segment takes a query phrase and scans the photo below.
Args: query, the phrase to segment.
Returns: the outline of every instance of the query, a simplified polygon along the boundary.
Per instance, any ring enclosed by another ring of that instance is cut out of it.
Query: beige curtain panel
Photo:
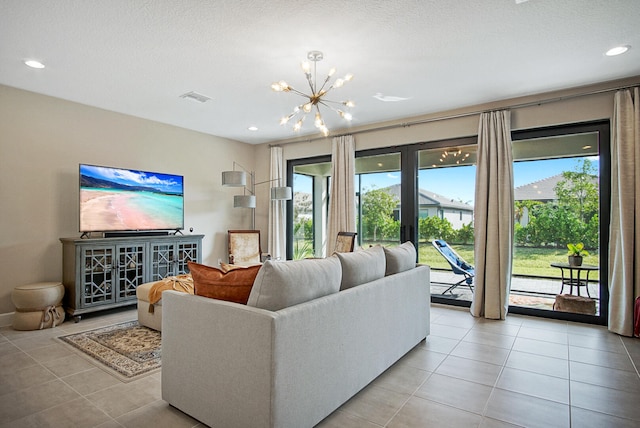
[[[332,164],[331,187],[330,195],[326,245],[327,249],[326,256],[333,254],[338,232],[355,232],[355,188],[354,184],[355,168],[355,142],[352,134],[347,136],[335,137],[332,142]]]
[[[269,253],[273,259],[286,259],[286,227],[285,200],[270,200],[268,239],[268,249]],[[270,168],[270,173],[271,187],[285,186],[284,178],[285,174],[283,152],[283,147],[271,147],[270,152],[271,163]]]
[[[627,336],[633,336],[633,307],[635,299],[640,295],[640,121],[640,87],[617,91],[614,98],[614,107],[611,149],[611,210],[609,256],[609,312],[608,327],[610,331]]]
[[[476,184],[474,208],[475,248],[475,271],[473,299],[470,310],[473,316],[493,319],[505,319],[507,314],[512,265],[514,218],[514,196],[510,118],[510,111],[481,113],[478,134]]]

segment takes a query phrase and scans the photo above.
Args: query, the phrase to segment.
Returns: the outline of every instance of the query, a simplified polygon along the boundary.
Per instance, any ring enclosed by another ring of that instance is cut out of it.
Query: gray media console
[[[136,304],[136,288],[141,284],[188,272],[187,263],[191,261],[201,263],[203,235],[164,235],[162,236],[142,236],[107,238],[60,238],[63,245],[63,283],[65,287],[65,311],[77,321],[82,314]]]

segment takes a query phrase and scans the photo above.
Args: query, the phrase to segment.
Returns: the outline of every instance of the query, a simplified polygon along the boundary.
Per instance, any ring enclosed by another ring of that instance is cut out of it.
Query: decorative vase
[[[574,266],[580,266],[582,265],[583,257],[578,255],[571,255],[569,256],[568,257],[568,261],[569,265]]]

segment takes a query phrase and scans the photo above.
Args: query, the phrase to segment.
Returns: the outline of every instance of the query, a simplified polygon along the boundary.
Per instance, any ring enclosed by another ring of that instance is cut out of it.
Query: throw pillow
[[[218,268],[204,265],[192,262],[188,262],[188,268],[193,278],[194,290],[195,295],[244,304],[246,304],[255,279],[261,267],[260,265],[234,269],[228,272],[225,272]]]
[[[416,250],[413,244],[409,241],[408,241],[397,247],[389,248],[384,247],[384,251],[386,260],[386,267],[385,276],[386,276],[402,272],[414,268],[416,265]]]
[[[335,253],[341,262],[342,270],[342,278],[340,291],[384,277],[385,273],[385,255],[382,246],[374,246],[365,250],[348,253]]]
[[[327,295],[339,292],[341,276],[340,262],[334,256],[323,259],[308,259],[288,261],[275,261],[267,260],[258,274],[250,294],[247,305],[269,310],[275,311]]]

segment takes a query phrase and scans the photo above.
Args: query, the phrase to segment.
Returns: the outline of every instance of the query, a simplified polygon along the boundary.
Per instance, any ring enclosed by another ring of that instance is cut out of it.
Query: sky
[[[120,184],[130,186],[144,186],[154,188],[161,191],[176,193],[183,193],[183,177],[174,175],[141,171],[135,170],[89,165],[80,164],[80,174],[99,179],[111,181]]]
[[[419,171],[419,187],[424,190],[431,191],[458,201],[473,204],[475,185],[474,187],[476,169],[473,165],[451,168],[437,168]],[[518,187],[556,175],[566,171],[574,171],[580,158],[557,159],[519,162],[514,163],[514,187]],[[363,176],[362,189],[374,188],[381,188],[400,183],[400,173],[396,172],[386,173],[368,174]],[[294,179],[294,191],[311,192],[311,179]],[[598,161],[596,157],[591,159],[594,168],[598,168]]]

